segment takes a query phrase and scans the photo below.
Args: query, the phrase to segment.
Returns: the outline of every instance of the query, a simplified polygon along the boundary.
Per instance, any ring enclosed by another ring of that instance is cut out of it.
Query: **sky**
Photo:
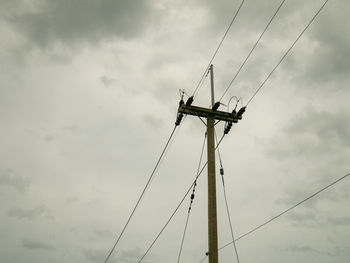
[[[0,261],[6,263],[63,262],[68,263],[103,262],[128,218],[174,126],[181,88],[191,95],[241,1],[235,0],[138,0],[132,1],[110,0],[0,0],[0,127]],[[240,122],[235,124],[220,145],[228,201],[235,237],[241,235],[349,172],[350,142],[349,107],[350,89],[350,39],[349,0],[330,0],[323,10],[249,105]],[[260,263],[274,262],[347,263],[350,256],[350,182],[347,178],[254,233],[238,241],[237,247],[241,262]],[[206,128],[198,118],[187,116],[178,129],[142,201],[109,262],[120,263],[138,262],[193,181],[196,173]],[[287,0],[241,72],[222,100],[226,105],[232,96],[241,97],[244,105],[304,28],[324,1]],[[281,1],[277,0],[246,0],[214,60],[215,98],[218,100]],[[180,262],[199,262],[207,250],[207,193],[205,171],[199,179]],[[176,262],[190,198],[188,197],[143,262]],[[231,240],[219,174],[217,179],[219,247]],[[194,101],[194,105],[205,107],[210,105],[210,84],[207,76]],[[233,246],[220,250],[219,262],[235,262]],[[219,137],[223,131],[223,122],[215,127]]]

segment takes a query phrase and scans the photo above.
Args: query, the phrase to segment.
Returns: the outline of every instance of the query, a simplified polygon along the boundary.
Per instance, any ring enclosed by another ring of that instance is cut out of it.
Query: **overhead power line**
[[[196,174],[196,178],[194,182],[193,187],[190,204],[188,210],[187,216],[186,217],[186,221],[182,237],[181,242],[181,243],[178,255],[177,263],[181,262],[180,261],[181,256],[184,242],[187,230],[189,219],[192,208],[193,201],[195,196],[195,191],[197,184],[197,177],[199,173],[203,155],[205,143],[207,135],[207,133],[206,132],[204,138],[203,142],[198,166]]]
[[[183,197],[180,201],[176,208],[175,208],[173,212],[160,231],[145,252],[138,262],[139,263],[143,260],[152,248],[159,238],[164,231],[175,215],[189,193],[206,167],[208,163],[207,161],[203,166],[200,171],[196,177],[194,181],[187,190]],[[224,134],[219,141],[216,146],[215,149],[219,146],[225,136],[225,134]]]
[[[219,101],[221,101],[239,74],[247,61],[257,46],[263,36],[267,30],[285,2],[287,0],[283,0],[278,7],[271,18],[270,19],[268,23],[264,29],[250,51],[245,59],[237,71],[227,87],[224,92]]]
[[[193,93],[193,95],[194,97],[201,87],[203,83],[203,81],[208,72],[209,68],[218,52],[221,46],[233,24],[245,1],[246,0],[242,0],[231,21],[223,36],[216,49],[205,70],[202,75],[202,76],[195,89]]]
[[[231,218],[227,199],[226,190],[224,179],[224,170],[223,168],[221,156],[219,148],[218,149],[218,153],[220,164],[220,171],[222,182],[224,197],[226,209],[227,214],[230,227],[231,236],[232,238],[232,242],[237,261],[238,263],[240,262],[235,240],[233,230]],[[215,136],[216,138],[216,133]],[[217,141],[217,138],[216,139]]]
[[[136,210],[148,187],[165,153],[174,134],[177,127],[175,125],[169,137],[163,150],[162,151],[160,156],[157,161],[155,166],[150,175],[147,182],[142,191],[132,211],[123,228],[116,241],[110,251],[105,260],[105,263],[107,263],[115,249],[120,240],[124,233]]]
[[[289,212],[300,205],[309,200],[313,198],[329,188],[338,183],[346,178],[350,175],[350,173],[348,173],[343,176],[324,187],[312,194],[305,198],[299,202],[283,211],[270,219],[259,225],[255,227],[249,231],[235,239],[235,243],[241,239],[253,233],[263,227],[282,216],[283,215]],[[233,243],[231,242],[230,242],[219,248],[219,250],[221,250]],[[204,260],[200,261],[203,262],[203,261]]]
[[[304,33],[313,22],[328,2],[330,0],[326,0],[323,4],[318,10],[306,26],[293,43],[281,58],[279,61],[266,78],[257,89],[247,103],[246,105],[247,107],[252,100],[265,84],[274,72],[286,57],[298,41]]]

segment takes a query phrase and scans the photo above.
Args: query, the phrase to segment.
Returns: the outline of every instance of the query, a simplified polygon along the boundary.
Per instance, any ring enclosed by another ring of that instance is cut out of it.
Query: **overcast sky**
[[[179,97],[179,88],[192,93],[239,4],[240,0],[134,0],[0,0],[0,122],[0,261],[6,263],[32,263],[41,262],[62,263],[103,262],[127,219],[174,125]],[[242,121],[235,125],[220,147],[225,174],[226,187],[235,236],[239,236],[326,185],[349,172],[350,142],[350,89],[350,22],[349,18],[350,2],[346,0],[330,0],[327,5],[263,88],[249,105]],[[241,263],[294,262],[322,263],[327,262],[348,263],[350,256],[350,179],[346,179],[325,192],[237,243]],[[138,261],[180,200],[195,177],[205,129],[198,119],[188,116],[182,124],[135,215],[110,261],[116,263],[132,263]],[[242,97],[245,104],[325,0],[287,0],[242,71],[221,102],[227,103],[231,96]],[[246,0],[214,62],[215,82],[215,97],[219,98],[277,7],[282,0]],[[181,262],[199,262],[207,250],[207,205],[206,171],[199,179]],[[176,261],[189,202],[189,197],[144,261],[151,263]],[[221,182],[218,177],[218,211],[219,247],[230,241],[230,232],[224,206]],[[210,90],[207,78],[193,103],[207,108],[210,103]],[[233,248],[229,246],[219,253],[220,262],[235,262]],[[217,126],[218,135],[222,134],[223,126],[220,122]]]

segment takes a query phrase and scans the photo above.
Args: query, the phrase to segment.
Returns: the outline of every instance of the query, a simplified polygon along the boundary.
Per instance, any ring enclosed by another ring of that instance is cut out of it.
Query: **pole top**
[[[215,99],[214,96],[214,77],[213,68],[213,64],[211,64],[209,69],[210,73],[211,87],[211,104],[213,105],[211,105],[213,108]]]

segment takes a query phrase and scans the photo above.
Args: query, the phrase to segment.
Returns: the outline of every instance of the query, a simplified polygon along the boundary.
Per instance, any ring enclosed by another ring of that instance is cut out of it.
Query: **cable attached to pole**
[[[187,190],[183,197],[171,215],[155,238],[147,249],[146,251],[138,262],[138,263],[142,262],[142,261],[152,248],[156,242],[175,215],[187,196],[194,185],[197,181],[200,176],[206,167],[208,163],[207,161],[202,167],[199,172],[194,181]],[[217,149],[224,138],[225,136],[225,134],[224,134],[216,145],[215,150]]]
[[[220,173],[222,181],[224,197],[226,209],[227,214],[230,227],[230,229],[234,251],[238,263],[240,262],[235,240],[233,230],[231,218],[228,205],[227,197],[226,193],[226,189],[224,179],[224,168],[223,168],[221,156],[219,148],[218,149],[218,153],[220,164]],[[217,141],[217,139],[216,134],[215,132],[215,137]]]
[[[177,263],[181,262],[180,261],[181,256],[184,242],[185,237],[187,229],[189,218],[191,212],[192,206],[194,200],[196,187],[197,185],[197,177],[199,173],[203,155],[205,143],[207,135],[207,133],[205,133],[204,139],[201,151],[199,162],[195,179],[193,186],[193,190],[192,191],[190,204],[188,210],[185,226],[184,231],[182,237],[180,248],[178,255]]]

